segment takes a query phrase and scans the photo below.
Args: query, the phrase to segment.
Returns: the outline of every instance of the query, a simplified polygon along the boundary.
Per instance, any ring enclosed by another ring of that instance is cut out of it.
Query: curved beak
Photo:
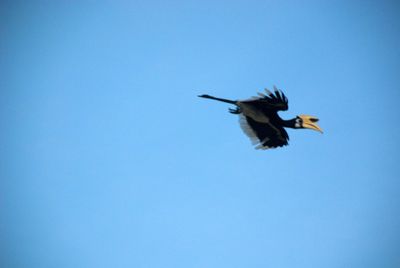
[[[318,131],[321,133],[323,133],[322,129],[318,126],[317,121],[318,123],[319,119],[313,116],[305,115],[301,115],[299,116],[302,120],[302,127]]]

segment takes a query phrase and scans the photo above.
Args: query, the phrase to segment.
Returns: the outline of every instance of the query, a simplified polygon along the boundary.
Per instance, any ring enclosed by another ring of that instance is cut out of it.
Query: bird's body
[[[316,130],[322,132],[322,131],[316,123],[318,119],[312,116],[302,115],[290,120],[284,120],[278,116],[278,111],[286,111],[288,108],[288,100],[284,94],[275,87],[274,88],[274,94],[265,88],[266,94],[258,93],[259,96],[240,101],[238,100],[235,101],[226,99],[218,98],[208,95],[200,95],[199,97],[212,99],[236,105],[236,109],[228,109],[231,113],[239,115],[241,128],[256,146],[256,149],[266,149],[284,146],[288,144],[289,137],[284,127],[291,128],[307,128]]]

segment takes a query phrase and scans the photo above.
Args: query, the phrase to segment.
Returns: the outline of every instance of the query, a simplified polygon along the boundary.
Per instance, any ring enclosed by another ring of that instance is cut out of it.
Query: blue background
[[[2,2],[0,12],[1,131],[0,246],[2,267],[144,267],[200,268],[205,267],[400,267],[400,169],[399,165],[400,35],[399,5],[392,1],[138,1],[111,2],[86,1],[71,3],[60,1]],[[226,112],[229,105],[195,97],[204,93],[232,99],[243,99],[274,85],[282,89],[289,99],[289,111],[280,114],[285,120],[302,113],[318,116],[325,134],[307,130],[288,130],[291,139],[289,147],[265,151],[256,151],[240,129],[237,117]]]

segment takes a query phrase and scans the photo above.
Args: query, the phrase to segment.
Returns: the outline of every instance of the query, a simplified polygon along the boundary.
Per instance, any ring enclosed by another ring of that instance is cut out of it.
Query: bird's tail
[[[198,97],[206,98],[215,100],[228,103],[232,104],[236,104],[236,101],[226,99],[214,97],[209,95],[204,94],[202,95],[198,95]]]

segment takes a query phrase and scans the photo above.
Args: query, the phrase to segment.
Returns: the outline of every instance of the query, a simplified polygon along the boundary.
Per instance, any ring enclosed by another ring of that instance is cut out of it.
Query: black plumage
[[[307,128],[316,130],[322,132],[322,131],[316,123],[318,119],[312,116],[302,115],[290,120],[283,120],[278,114],[279,111],[286,111],[288,108],[288,100],[283,92],[274,87],[274,93],[265,88],[266,94],[258,93],[259,96],[240,101],[238,100],[235,101],[226,99],[218,98],[208,95],[200,95],[199,97],[212,99],[236,105],[236,109],[228,109],[233,114],[238,114],[240,118],[240,124],[243,130],[250,138],[257,149],[266,149],[280,147],[284,146],[288,144],[289,136],[284,127],[293,128]]]

